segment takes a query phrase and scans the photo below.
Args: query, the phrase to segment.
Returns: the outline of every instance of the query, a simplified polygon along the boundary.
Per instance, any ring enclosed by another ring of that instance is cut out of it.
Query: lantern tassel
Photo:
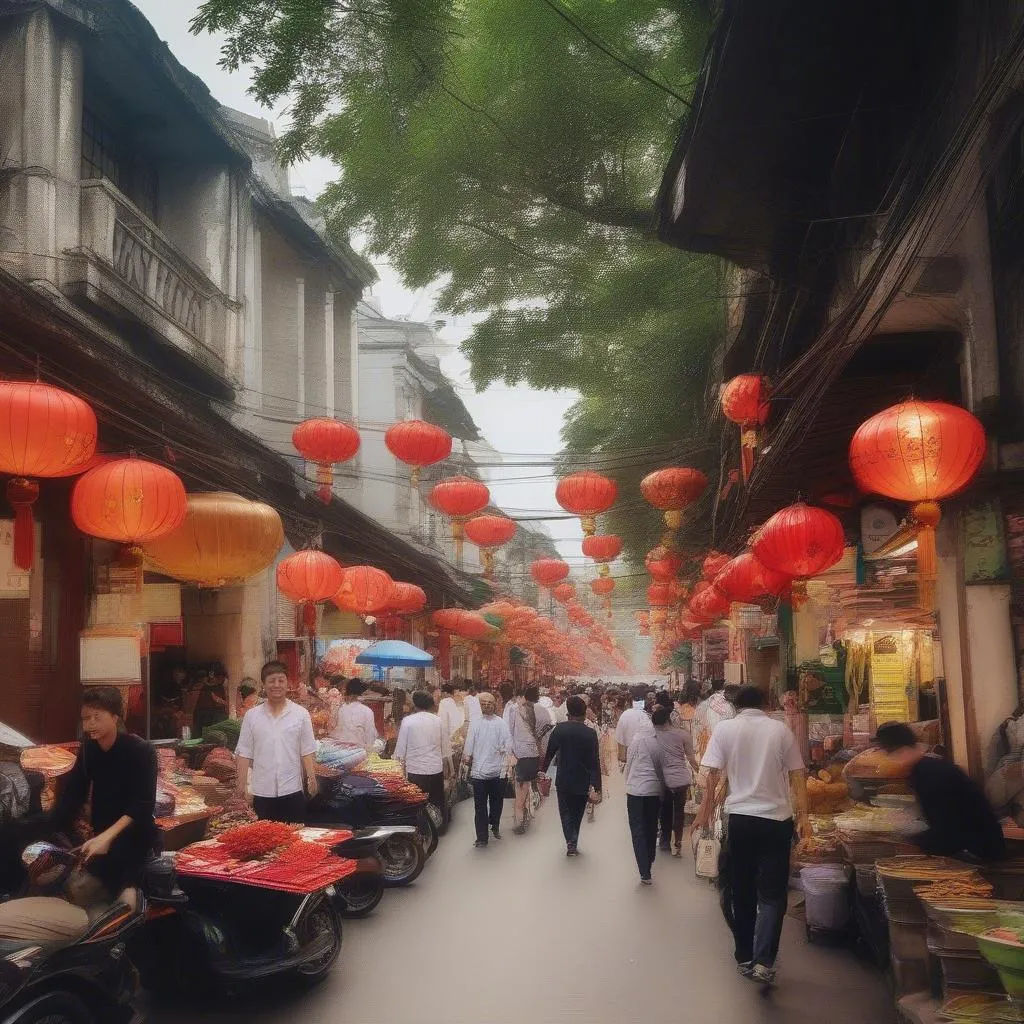
[[[743,483],[747,483],[753,471],[758,440],[757,430],[744,427],[741,431],[741,466]]]
[[[315,634],[317,613],[316,604],[311,601],[303,602],[303,609],[302,613],[304,630],[312,636]]]
[[[22,477],[15,477],[7,483],[7,497],[15,512],[13,543],[13,558],[15,566],[26,571],[31,571],[34,558],[34,524],[32,507],[39,495],[39,486],[35,481]]]
[[[917,563],[919,600],[922,610],[926,612],[934,612],[937,575],[937,559],[935,530],[941,518],[941,511],[937,503],[927,501],[916,504],[912,511],[913,520],[918,529],[917,538]]]
[[[333,492],[333,468],[331,464],[317,464],[317,481],[318,485],[317,494],[321,502],[325,504],[329,504],[331,500]]]

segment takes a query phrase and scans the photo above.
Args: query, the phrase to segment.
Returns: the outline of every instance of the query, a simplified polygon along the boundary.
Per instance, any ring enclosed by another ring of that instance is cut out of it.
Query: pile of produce
[[[236,747],[240,736],[241,724],[241,719],[227,719],[204,728],[202,735],[202,742],[225,748],[233,752]]]
[[[207,755],[203,763],[203,774],[216,779],[225,785],[235,787],[237,780],[237,770],[235,757],[233,753],[225,747],[217,747]]]
[[[416,804],[422,802],[426,796],[419,787],[407,781],[399,761],[380,758],[377,754],[371,754],[357,771],[351,772],[349,778],[362,776],[371,779],[392,799],[402,803]]]
[[[957,877],[939,879],[923,886],[915,887],[914,892],[921,899],[933,902],[953,900],[974,899],[987,899],[993,896],[994,889],[991,884],[976,876],[955,876]]]
[[[220,811],[215,813],[208,823],[207,834],[213,838],[217,837],[235,827],[257,821],[257,817],[243,797],[236,794],[232,799],[228,800]]]
[[[815,776],[810,776],[807,781],[808,808],[811,814],[829,815],[838,813],[850,807],[849,787],[841,778],[841,768],[833,771],[823,770]]]
[[[287,846],[297,841],[296,829],[286,824],[269,821],[258,821],[229,829],[217,837],[217,842],[224,846],[233,859],[241,861],[250,860],[264,857],[281,847]]]

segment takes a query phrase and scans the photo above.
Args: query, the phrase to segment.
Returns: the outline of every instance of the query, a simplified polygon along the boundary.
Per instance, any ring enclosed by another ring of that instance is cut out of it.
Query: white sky
[[[524,387],[493,386],[478,395],[469,383],[468,362],[457,350],[442,359],[443,370],[454,380],[467,407],[490,444],[510,462],[521,461],[516,455],[552,455],[560,449],[559,433],[564,414],[574,400],[575,392],[543,392]],[[262,109],[247,92],[250,82],[246,73],[230,74],[218,66],[220,40],[214,36],[194,37],[187,27],[201,0],[133,0],[182,64],[205,81],[216,99],[226,105],[280,123],[285,112]],[[513,512],[528,510],[534,514],[564,514],[554,501],[554,482],[549,465],[531,469],[511,466],[490,474],[493,501]],[[435,320],[431,290],[409,291],[389,265],[374,261],[381,280],[372,292],[380,299],[385,315],[429,322]],[[314,200],[337,173],[333,164],[321,158],[291,168],[292,189]],[[583,563],[578,521],[557,519],[546,524],[565,557],[578,565]],[[457,344],[469,334],[471,319],[449,319],[440,336]]]

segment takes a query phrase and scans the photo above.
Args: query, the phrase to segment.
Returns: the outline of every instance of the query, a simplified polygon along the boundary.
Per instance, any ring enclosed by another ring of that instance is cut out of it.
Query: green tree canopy
[[[465,346],[478,388],[498,379],[545,388],[576,388],[583,396],[567,422],[564,438],[570,459],[613,471],[632,489],[641,472],[670,461],[681,438],[701,429],[709,350],[720,331],[721,293],[715,261],[665,247],[653,236],[652,203],[699,67],[709,27],[708,4],[699,0],[205,0],[193,28],[226,32],[225,65],[253,67],[255,96],[270,106],[288,97],[293,122],[280,141],[287,160],[317,154],[334,159],[341,173],[320,200],[333,231],[364,233],[371,254],[386,256],[411,288],[440,285],[440,308],[448,313],[483,315]],[[634,553],[649,546],[654,517],[639,531],[635,504],[629,500],[609,525],[626,531]]]

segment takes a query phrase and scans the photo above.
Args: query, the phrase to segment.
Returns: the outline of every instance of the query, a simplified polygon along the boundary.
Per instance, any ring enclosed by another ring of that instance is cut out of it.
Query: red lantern
[[[496,629],[479,614],[462,609],[447,608],[438,610],[432,613],[431,618],[433,625],[463,638],[478,641],[493,638],[497,633]]]
[[[784,574],[772,571],[759,562],[752,552],[747,551],[729,561],[714,579],[714,588],[732,601],[747,603],[765,595],[780,596],[790,583],[790,578]]]
[[[673,602],[673,593],[668,583],[651,583],[647,590],[648,604],[653,608],[669,607]]]
[[[394,424],[385,432],[385,444],[395,457],[404,463],[413,467],[411,478],[411,486],[417,488],[421,469],[444,460],[452,453],[452,439],[449,433],[436,425],[420,420],[408,420]]]
[[[730,560],[730,556],[726,554],[716,551],[711,551],[705,557],[702,563],[702,577],[706,580],[713,581],[718,574]]]
[[[552,594],[556,601],[563,605],[576,598],[576,589],[574,585],[570,583],[561,583],[553,589]]]
[[[645,565],[653,580],[657,582],[669,582],[677,576],[683,564],[684,560],[682,555],[663,546],[659,545],[648,553],[645,559]]]
[[[608,577],[600,577],[590,582],[590,586],[593,594],[603,599],[603,606],[610,619],[611,615],[611,595],[615,588],[615,580]]]
[[[695,469],[684,467],[669,467],[649,474],[641,480],[640,488],[642,496],[653,507],[664,512],[664,520],[671,531],[678,531],[682,524],[682,513],[690,505],[699,499],[707,487],[708,479],[704,473]]]
[[[318,497],[326,505],[331,500],[333,481],[333,464],[347,462],[356,455],[360,447],[360,434],[352,425],[329,418],[311,418],[295,427],[292,435],[293,445],[306,460],[317,464]]]
[[[541,587],[550,589],[568,577],[570,569],[567,563],[557,559],[539,559],[532,562],[530,570],[534,580]]]
[[[465,534],[469,540],[480,548],[483,556],[484,575],[489,577],[493,574],[494,550],[510,541],[516,533],[516,523],[508,517],[499,515],[482,515],[469,520],[465,525]]]
[[[97,437],[97,421],[92,408],[85,402],[67,391],[39,382],[0,381],[0,472],[14,477],[7,483],[7,497],[15,511],[13,560],[20,569],[31,570],[34,548],[33,506],[40,488],[33,478],[67,476],[83,471],[94,456]]]
[[[968,410],[947,403],[910,400],[889,408],[870,418],[858,428],[850,444],[849,461],[856,483],[863,491],[915,503],[910,515],[918,526],[918,563],[921,603],[926,610],[933,609],[936,574],[935,528],[942,517],[937,501],[959,492],[971,481],[983,462],[986,448],[984,428]]]
[[[770,404],[768,400],[768,386],[766,378],[757,374],[741,374],[723,385],[719,396],[724,416],[741,428],[741,465],[744,482],[748,479],[753,468],[758,438],[758,428],[766,424],[770,411]]]
[[[316,602],[332,598],[342,585],[344,573],[342,566],[332,557],[319,550],[303,550],[286,557],[277,566],[276,577],[278,589],[289,598],[303,608],[303,623],[311,633],[316,623]]]
[[[756,531],[750,545],[754,556],[768,569],[791,577],[795,580],[794,595],[799,603],[803,592],[803,581],[824,572],[840,561],[844,553],[845,539],[842,523],[835,515],[825,510],[799,502],[779,511]]]
[[[185,489],[179,477],[168,468],[140,459],[129,458],[111,461],[91,470],[76,481],[71,495],[71,514],[76,526],[84,533],[128,546],[134,564],[142,565],[140,545],[171,533],[183,523],[188,509]]]
[[[426,607],[427,597],[423,589],[417,585],[405,582],[394,582],[388,605],[391,610],[400,615],[416,615]]]
[[[599,566],[598,571],[601,576],[608,576],[610,572],[608,563],[618,557],[622,549],[622,541],[617,535],[596,535],[594,536],[585,536],[582,543],[583,556],[593,559]]]
[[[556,500],[563,509],[581,518],[584,536],[593,536],[596,531],[595,517],[611,508],[617,498],[618,488],[614,481],[591,471],[585,471],[569,475],[561,479],[556,486]]]
[[[730,607],[730,599],[713,587],[709,587],[691,600],[689,607],[690,613],[694,619],[708,622],[713,621],[728,614]]]
[[[344,569],[342,584],[330,598],[338,608],[363,616],[374,615],[389,608],[394,586],[394,582],[388,573],[375,567],[364,565],[360,565]]]
[[[442,479],[431,489],[428,500],[432,505],[451,519],[452,527],[452,536],[455,543],[456,558],[461,560],[462,545],[464,536],[463,525],[466,519],[483,510],[490,501],[489,489],[480,481],[460,475]]]

